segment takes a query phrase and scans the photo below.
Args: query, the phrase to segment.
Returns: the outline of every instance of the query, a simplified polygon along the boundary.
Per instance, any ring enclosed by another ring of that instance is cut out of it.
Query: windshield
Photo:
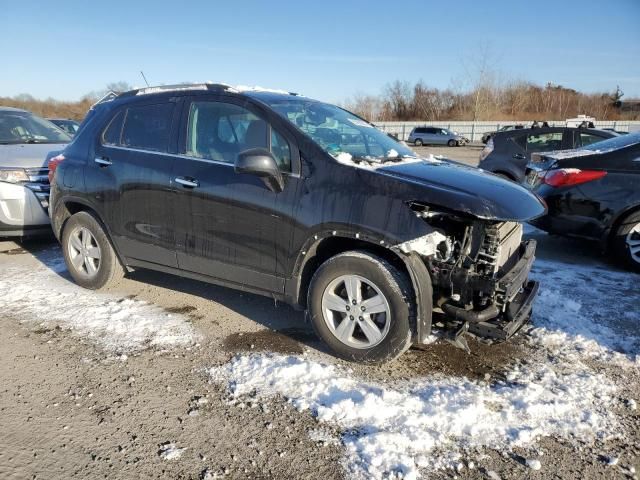
[[[0,113],[0,144],[46,143],[67,143],[71,141],[70,137],[52,123],[29,113],[23,112],[5,111]]]
[[[336,106],[302,98],[271,98],[263,100],[268,104],[278,113],[287,119],[300,130],[309,136],[326,152],[336,158],[342,154],[347,154],[356,159],[369,159],[381,161],[390,160],[397,160],[407,157],[417,157],[413,151],[370,124],[356,116]]]

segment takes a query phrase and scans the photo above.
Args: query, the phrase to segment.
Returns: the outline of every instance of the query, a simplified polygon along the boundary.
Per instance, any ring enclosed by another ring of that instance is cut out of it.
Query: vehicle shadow
[[[269,330],[254,333],[232,334],[223,342],[223,346],[230,351],[240,351],[244,349],[255,351],[266,350],[284,353],[302,353],[306,346],[328,353],[325,347],[315,336],[309,323],[305,321],[305,314],[281,302],[276,302],[271,298],[169,274],[142,269],[126,274],[126,287],[120,284],[102,293],[125,296],[129,293],[135,293],[129,296],[153,303],[157,303],[142,292],[144,284],[185,294],[183,301],[173,302],[179,304],[164,308],[168,313],[179,314],[199,320],[204,316],[194,306],[197,302],[192,297],[197,297],[221,306],[230,311],[257,323]],[[3,254],[12,255],[30,254],[44,266],[67,282],[75,283],[65,265],[61,248],[54,238],[33,238],[19,242],[7,247]]]

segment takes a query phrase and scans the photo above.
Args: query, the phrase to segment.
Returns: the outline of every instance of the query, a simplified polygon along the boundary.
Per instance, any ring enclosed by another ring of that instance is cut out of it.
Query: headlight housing
[[[28,182],[29,178],[25,170],[21,169],[0,169],[0,181],[2,182],[15,183]]]

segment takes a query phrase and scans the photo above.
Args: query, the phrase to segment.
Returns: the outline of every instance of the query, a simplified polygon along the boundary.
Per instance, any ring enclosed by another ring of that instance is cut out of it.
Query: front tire
[[[624,218],[616,231],[612,240],[612,255],[624,266],[632,271],[640,272],[640,211],[637,211]]]
[[[423,146],[423,141],[419,138],[415,140],[414,143],[415,146]]]
[[[308,293],[308,306],[311,322],[315,332],[337,356],[350,361],[365,363],[382,363],[395,359],[410,347],[412,340],[411,326],[415,323],[415,302],[410,282],[406,275],[382,258],[364,251],[350,251],[332,257],[318,268],[311,281]]]
[[[115,283],[124,276],[124,270],[102,226],[94,216],[87,212],[79,212],[70,217],[65,224],[61,241],[65,262],[72,277],[77,284],[88,289],[95,290],[103,288]]]
[[[448,141],[448,145],[449,147],[453,147],[457,145],[457,141],[452,139]]]

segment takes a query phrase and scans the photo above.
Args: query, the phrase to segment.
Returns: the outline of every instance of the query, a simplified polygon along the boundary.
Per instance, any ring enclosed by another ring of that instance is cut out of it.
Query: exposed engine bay
[[[454,343],[466,349],[466,343],[461,336],[468,332],[487,340],[494,341],[505,340],[517,332],[530,317],[531,305],[538,288],[538,284],[527,279],[535,256],[535,240],[522,241],[523,227],[521,223],[506,221],[492,221],[460,216],[450,212],[435,211],[418,203],[410,203],[411,210],[436,230],[426,236],[398,245],[402,252],[417,252],[423,259],[431,276],[434,298],[434,324],[444,330]]]

